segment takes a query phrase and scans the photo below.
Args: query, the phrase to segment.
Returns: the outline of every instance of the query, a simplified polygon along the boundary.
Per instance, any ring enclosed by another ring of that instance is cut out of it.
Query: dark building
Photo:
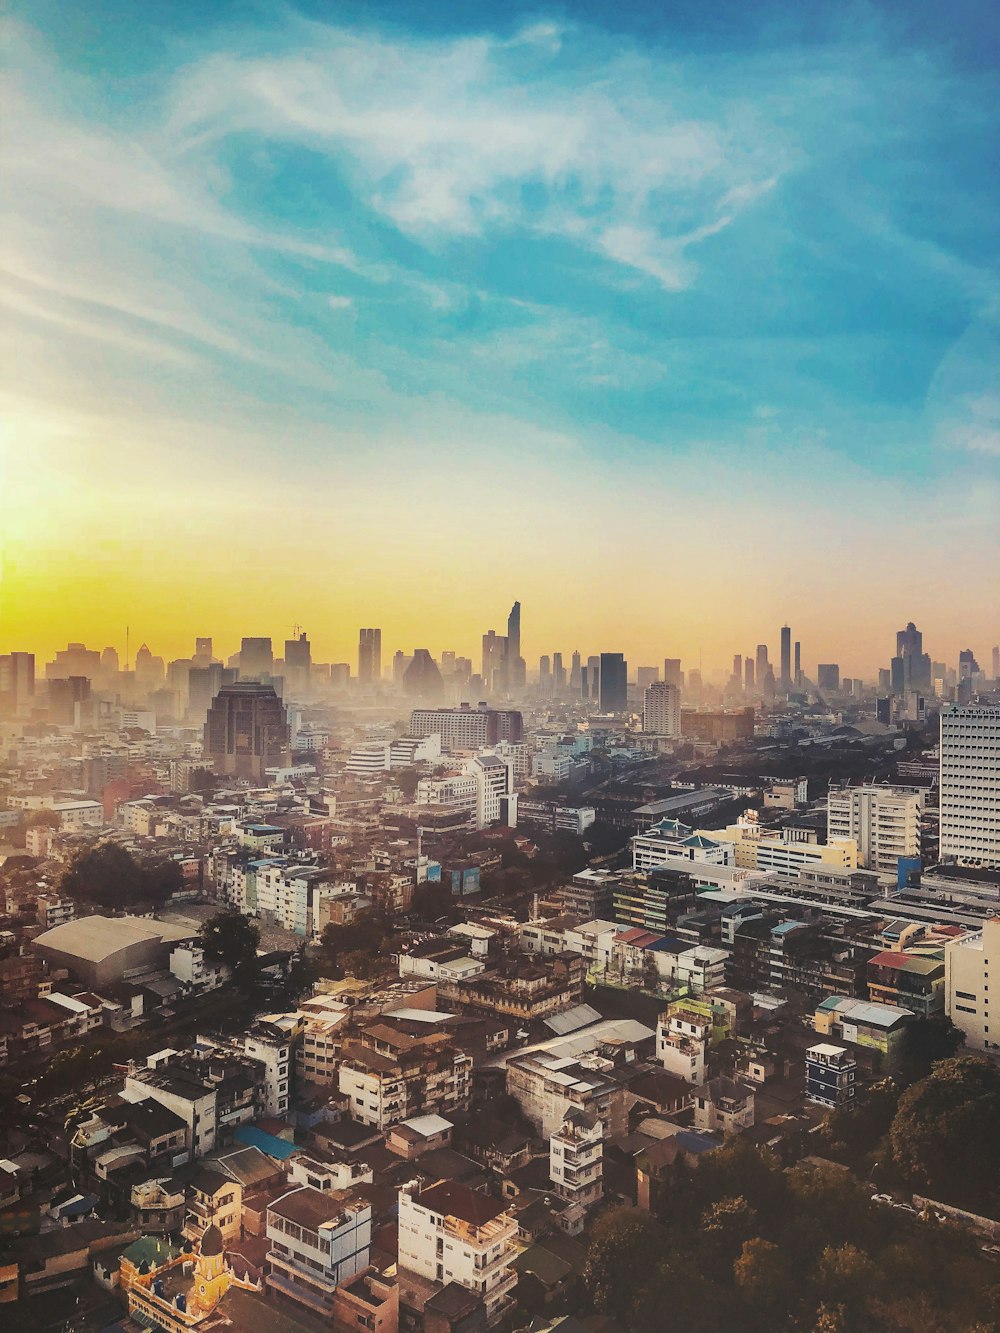
[[[402,684],[404,692],[409,695],[425,699],[438,699],[443,695],[444,685],[440,670],[427,649],[419,648],[414,650],[413,656],[404,673]]]
[[[627,709],[627,663],[622,653],[601,653],[600,658],[599,701],[601,713],[624,713]]]
[[[824,664],[820,663],[817,668],[817,685],[820,690],[838,691],[840,687],[840,671],[839,664],[831,663]]]
[[[262,638],[244,637],[241,642],[240,659],[240,675],[242,680],[253,680],[273,674],[273,656],[271,638]]]
[[[252,781],[262,781],[267,768],[288,765],[290,733],[284,706],[271,685],[242,680],[222,687],[211,704],[204,728],[204,757],[211,762],[216,772]]]
[[[75,718],[75,704],[87,701],[91,695],[91,682],[87,677],[71,676],[64,679],[51,679],[48,683],[49,709],[50,721],[58,725],[73,725]]]
[[[212,702],[223,686],[235,683],[239,675],[235,668],[228,668],[216,661],[205,667],[192,667],[188,674],[188,715],[196,724],[203,725]]]
[[[523,687],[526,680],[526,665],[521,653],[521,605],[519,601],[515,601],[509,614],[507,625],[507,648],[509,685],[517,687]]]
[[[300,633],[296,639],[286,640],[284,650],[284,675],[289,690],[298,697],[308,690],[311,668],[311,645],[305,633]]]
[[[359,635],[358,662],[358,678],[362,686],[372,685],[380,681],[382,669],[381,660],[381,628],[361,628]]]
[[[791,629],[786,625],[781,627],[780,636],[780,685],[786,692],[792,683],[791,674]]]

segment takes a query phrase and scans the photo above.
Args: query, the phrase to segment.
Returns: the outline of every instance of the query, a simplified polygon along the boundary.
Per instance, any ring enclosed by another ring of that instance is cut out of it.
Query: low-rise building
[[[845,1047],[824,1043],[819,1043],[807,1049],[806,1056],[806,1098],[814,1103],[833,1109],[850,1104],[855,1099],[856,1087],[857,1062]]]
[[[354,1192],[326,1192],[306,1186],[291,1191],[271,1203],[267,1210],[266,1235],[269,1243],[267,1285],[272,1292],[287,1297],[323,1318],[331,1319],[335,1305],[337,1288],[370,1266],[372,1212],[370,1204]]]
[[[719,1076],[708,1081],[696,1090],[693,1099],[693,1122],[696,1129],[711,1133],[721,1133],[725,1138],[754,1126],[755,1096],[753,1089],[734,1079],[724,1076]]]

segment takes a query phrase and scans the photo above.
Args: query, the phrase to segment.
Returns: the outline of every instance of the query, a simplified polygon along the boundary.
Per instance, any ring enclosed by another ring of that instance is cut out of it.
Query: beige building
[[[895,874],[899,858],[920,857],[920,823],[923,806],[923,793],[912,789],[875,785],[831,787],[828,795],[827,832],[829,843],[854,839],[858,848],[857,865],[862,868]]]
[[[995,979],[1000,977],[1000,918],[991,917],[986,920],[980,932],[967,935],[948,945],[945,952],[945,1013],[965,1036],[966,1049],[975,1051],[1000,1050],[1000,1005],[995,1005],[991,1024],[989,984],[991,970]]]
[[[824,845],[816,841],[815,834],[799,829],[784,829],[769,831],[761,825],[756,810],[747,810],[736,823],[721,830],[712,830],[706,835],[718,842],[731,845],[733,851],[732,864],[742,868],[797,877],[800,870],[819,867],[858,868],[858,846],[853,837],[832,839]]]

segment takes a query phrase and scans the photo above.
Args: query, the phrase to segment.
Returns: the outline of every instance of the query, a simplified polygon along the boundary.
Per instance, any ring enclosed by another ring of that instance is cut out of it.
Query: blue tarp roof
[[[235,1130],[234,1139],[246,1146],[255,1147],[276,1160],[283,1161],[290,1157],[297,1149],[295,1144],[268,1133],[253,1125],[242,1125]]]

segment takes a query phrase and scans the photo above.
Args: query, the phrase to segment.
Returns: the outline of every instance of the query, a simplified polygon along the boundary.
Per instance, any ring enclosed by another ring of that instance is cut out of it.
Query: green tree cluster
[[[993,1328],[1000,1309],[1000,1274],[964,1232],[871,1203],[870,1191],[844,1169],[833,1165],[784,1171],[769,1154],[735,1140],[708,1155],[667,1193],[665,1209],[659,1218],[633,1208],[611,1209],[594,1226],[584,1278],[591,1306],[634,1333],[727,1333],[731,1331],[861,1333],[874,1329],[913,1333],[941,1333],[958,1328]]]
[[[204,922],[199,933],[202,946],[208,958],[230,967],[234,984],[244,989],[251,987],[259,976],[257,951],[260,939],[260,929],[250,920],[235,910],[227,910],[216,914]]]
[[[116,911],[126,910],[141,904],[161,905],[182,886],[183,878],[180,866],[176,861],[153,858],[138,860],[125,848],[113,842],[102,842],[77,852],[59,879],[58,890],[77,901]]]
[[[339,979],[349,975],[364,979],[371,977],[383,970],[387,945],[392,933],[392,920],[385,912],[373,908],[358,913],[352,922],[342,925],[333,922],[325,927],[320,939],[317,961],[322,975]]]

